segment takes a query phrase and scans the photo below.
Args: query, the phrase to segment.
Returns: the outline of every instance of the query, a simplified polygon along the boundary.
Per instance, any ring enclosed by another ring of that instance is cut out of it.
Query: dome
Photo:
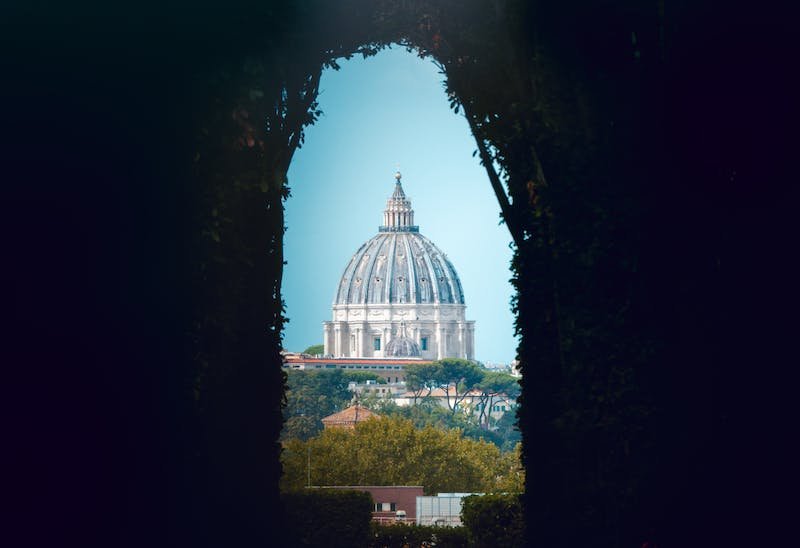
[[[460,280],[453,266],[441,250],[425,237],[418,233],[381,233],[368,240],[352,257],[340,281],[334,304],[393,304],[406,303],[465,304]]]
[[[405,328],[405,323],[401,322],[400,332],[399,336],[392,339],[389,342],[386,346],[384,354],[387,357],[417,357],[421,354],[419,345],[412,339],[407,336]]]
[[[416,357],[420,356],[420,349],[418,343],[407,337],[396,337],[387,343],[384,355],[387,357]]]
[[[405,303],[452,304],[464,304],[464,297],[460,280],[453,266],[442,251],[426,237],[419,233],[418,227],[413,225],[413,209],[403,190],[398,176],[394,192],[389,199],[384,214],[384,225],[379,228],[379,233],[364,243],[352,257],[343,274],[333,304],[401,304]]]
[[[393,193],[389,196],[378,233],[361,245],[349,261],[341,277],[333,300],[331,320],[323,322],[324,353],[340,358],[358,357],[375,359],[408,360],[455,358],[474,359],[474,321],[466,319],[466,305],[461,283],[455,269],[442,250],[419,232],[419,227],[414,224],[414,212],[401,184],[401,174],[396,173]],[[398,370],[402,367],[395,362],[391,366],[369,365],[372,369]]]

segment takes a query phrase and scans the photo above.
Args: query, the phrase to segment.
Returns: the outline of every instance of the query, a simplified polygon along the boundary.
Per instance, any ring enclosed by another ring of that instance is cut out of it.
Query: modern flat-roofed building
[[[462,525],[461,514],[463,499],[468,496],[475,495],[481,495],[484,493],[440,493],[435,496],[417,496],[415,517],[417,525],[423,525],[446,526],[456,527]]]

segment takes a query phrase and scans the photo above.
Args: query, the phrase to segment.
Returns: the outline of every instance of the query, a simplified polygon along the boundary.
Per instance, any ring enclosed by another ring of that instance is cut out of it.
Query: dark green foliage
[[[415,398],[421,398],[430,393],[434,387],[438,386],[438,366],[434,361],[433,363],[413,364],[406,366],[405,373],[406,385],[408,390],[414,393]]]
[[[478,548],[492,548],[496,547],[513,548],[521,548],[525,546],[524,539],[524,532],[525,524],[520,495],[489,495],[473,496],[464,498],[462,509],[462,520],[464,527],[468,532],[471,546]]]
[[[308,354],[314,356],[323,354],[324,350],[324,344],[316,344],[310,346],[303,351],[304,354]]]
[[[440,387],[444,387],[448,397],[448,404],[452,413],[455,414],[459,404],[470,390],[476,387],[484,378],[485,370],[480,367],[474,362],[466,360],[453,358],[447,358],[435,362],[438,366],[435,374],[434,379]]]
[[[462,527],[448,527],[420,526],[400,523],[388,525],[383,525],[373,522],[371,527],[372,537],[370,548],[421,548],[425,546],[435,546],[439,548],[466,548],[468,544],[467,530]]]
[[[465,436],[473,439],[490,441],[505,451],[511,451],[520,439],[515,413],[509,412],[499,421],[490,425],[498,430],[488,429],[489,417],[483,413],[466,416],[453,410],[456,404],[471,387],[483,390],[485,408],[490,408],[498,393],[503,392],[512,397],[518,396],[519,385],[516,379],[508,374],[489,372],[466,360],[444,360],[427,364],[413,364],[407,368],[407,386],[420,396],[415,406],[399,407],[385,398],[370,393],[361,397],[360,403],[381,415],[408,418],[418,427],[433,426],[444,429],[461,429]],[[321,419],[346,407],[351,402],[352,394],[346,389],[349,382],[363,383],[367,380],[385,383],[385,378],[369,372],[347,372],[336,369],[329,371],[287,371],[287,402],[284,408],[285,423],[281,436],[282,440],[295,439],[306,440],[322,430]],[[432,387],[445,386],[449,383],[458,383],[458,390],[451,389],[452,406],[448,411],[426,397]]]
[[[447,358],[427,364],[413,364],[408,366],[406,370],[406,382],[409,390],[413,392],[416,397],[424,397],[430,394],[431,390],[437,387],[445,389],[449,395],[448,403],[451,413],[455,414],[458,405],[463,399],[467,392],[476,387],[484,378],[486,371],[475,362],[463,359]]]
[[[369,545],[372,499],[369,493],[358,491],[323,489],[310,489],[281,495],[281,501],[285,509],[286,521],[282,525],[289,546],[353,548]]]
[[[426,495],[441,492],[490,492],[521,491],[522,483],[519,471],[519,455],[515,452],[502,453],[494,444],[466,438],[457,430],[442,430],[431,427],[418,429],[408,420],[396,418],[380,418],[361,422],[354,429],[329,428],[305,442],[295,439],[286,440],[283,444],[282,460],[284,471],[280,486],[285,492],[303,490],[308,484],[325,486],[372,485],[401,485],[422,486]]]
[[[520,387],[518,379],[508,374],[500,372],[492,372],[486,371],[479,382],[475,386],[481,393],[481,410],[478,419],[479,424],[486,427],[493,426],[490,411],[495,401],[501,394],[509,397],[515,399],[519,397]],[[509,420],[503,422],[509,426]],[[503,418],[507,415],[514,415],[508,412]]]
[[[352,399],[352,394],[348,389],[348,383],[353,382],[363,383],[367,380],[385,381],[376,374],[362,371],[347,372],[338,369],[327,371],[287,371],[286,403],[283,410],[285,421],[281,436],[282,440],[294,438],[304,440],[315,435],[322,430],[321,419],[347,407]]]

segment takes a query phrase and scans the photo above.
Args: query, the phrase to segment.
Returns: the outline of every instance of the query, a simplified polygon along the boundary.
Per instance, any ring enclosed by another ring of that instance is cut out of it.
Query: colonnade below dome
[[[324,352],[326,356],[353,358],[384,358],[387,344],[393,339],[401,336],[402,331],[419,346],[421,359],[436,360],[446,358],[474,359],[474,321],[465,320],[465,305],[408,306],[396,305],[372,306],[352,306],[333,306],[333,320],[324,322]]]

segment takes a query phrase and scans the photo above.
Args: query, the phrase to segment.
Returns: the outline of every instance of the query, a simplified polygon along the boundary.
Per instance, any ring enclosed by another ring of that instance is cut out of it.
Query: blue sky
[[[440,75],[434,64],[396,47],[368,59],[355,58],[341,62],[341,70],[323,72],[318,100],[324,115],[306,131],[306,143],[295,155],[288,174],[292,195],[286,203],[285,269],[282,289],[290,321],[285,328],[284,347],[295,352],[322,341],[322,322],[331,319],[331,305],[337,285],[348,260],[362,243],[377,233],[386,200],[393,190],[395,172],[399,163],[404,189],[415,211],[415,221],[422,232],[446,253],[461,278],[467,306],[467,319],[475,320],[476,360],[509,363],[515,356],[516,344],[509,302],[513,291],[510,282],[511,239],[505,226],[499,224],[499,209],[484,169],[472,154],[476,147],[465,119],[449,109]]]

